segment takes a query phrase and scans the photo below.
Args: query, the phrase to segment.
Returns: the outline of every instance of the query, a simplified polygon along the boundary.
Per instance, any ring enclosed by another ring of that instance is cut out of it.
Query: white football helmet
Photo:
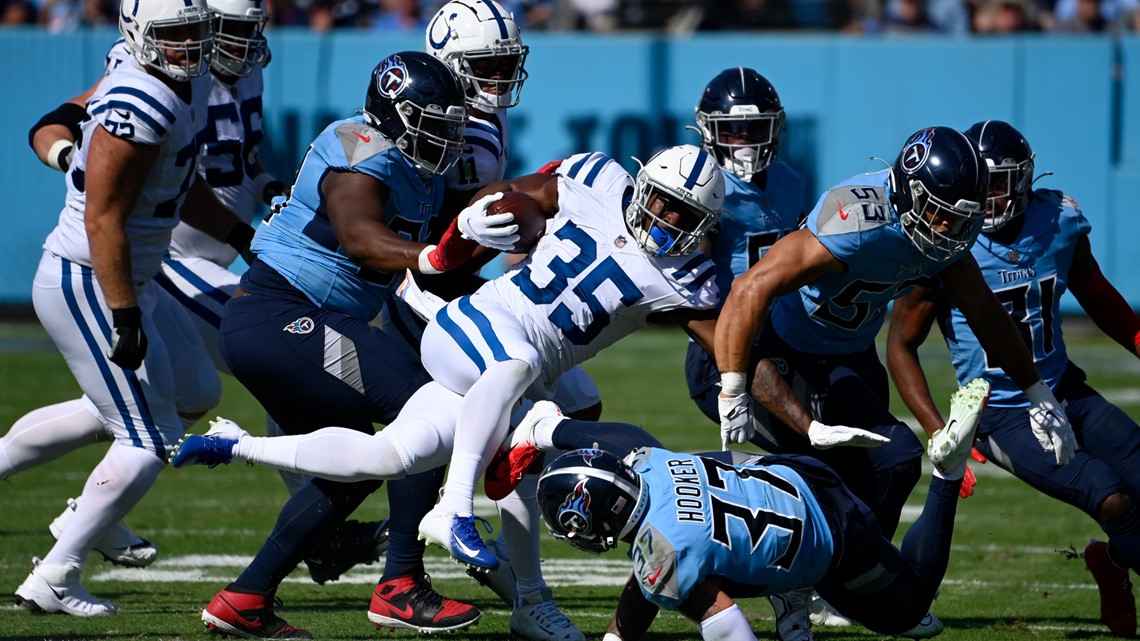
[[[644,163],[637,175],[633,197],[625,212],[627,227],[639,246],[653,256],[684,256],[693,252],[700,241],[718,222],[724,201],[725,189],[723,174],[715,158],[707,150],[691,145],[681,145],[663,150]]]
[[[204,0],[120,0],[119,28],[132,54],[141,65],[153,68],[177,81],[184,81],[208,73],[214,38],[214,14]]]
[[[219,17],[213,52],[210,62],[211,67],[215,72],[225,75],[239,77],[247,76],[259,64],[263,63],[268,55],[268,48],[263,32],[269,17],[265,4],[266,0],[208,0],[209,7],[217,13]]]
[[[494,0],[453,0],[442,6],[429,23],[426,32],[426,51],[448,64],[457,74],[464,85],[468,104],[486,111],[512,107],[518,104],[522,86],[528,75],[523,65],[530,49],[522,43],[519,28],[511,13]],[[487,86],[493,86],[493,93],[487,91]]]

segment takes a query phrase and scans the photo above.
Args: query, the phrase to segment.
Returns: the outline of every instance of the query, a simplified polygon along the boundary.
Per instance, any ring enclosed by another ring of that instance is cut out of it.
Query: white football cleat
[[[834,627],[840,627],[851,626],[853,622],[833,608],[829,603],[813,591],[811,600],[810,615],[810,620],[814,625]]]
[[[778,638],[782,641],[813,641],[812,624],[810,618],[810,604],[813,588],[807,587],[794,590],[780,594],[768,596],[775,614]]]
[[[531,641],[586,641],[585,635],[558,609],[558,605],[549,588],[543,588],[519,600],[515,605],[510,618],[510,629],[514,634]]]
[[[942,622],[932,613],[928,612],[923,618],[920,623],[910,630],[897,636],[905,638],[918,639],[923,639],[937,636],[943,632],[944,626]]]
[[[989,397],[990,385],[984,379],[978,378],[959,388],[951,397],[950,417],[945,427],[935,432],[928,442],[928,455],[933,465],[943,476],[951,478],[962,476],[973,445],[975,432]]]
[[[157,549],[153,543],[134,534],[120,521],[116,524],[97,541],[92,548],[101,554],[105,560],[115,565],[126,567],[141,568],[149,566],[157,557]],[[49,526],[49,530],[53,537],[58,540],[77,510],[77,500],[69,498],[65,509]]]
[[[488,548],[476,530],[475,523],[479,520],[490,533],[490,525],[484,518],[473,516],[460,516],[437,505],[423,517],[418,527],[419,539],[442,548],[450,554],[456,561],[481,571],[493,571],[498,569],[500,562]]]
[[[33,612],[54,613],[63,613],[83,617],[115,615],[116,609],[112,603],[95,600],[80,583],[81,567],[77,564],[51,565],[45,564],[38,558],[33,558],[33,570],[15,592],[16,604]]]

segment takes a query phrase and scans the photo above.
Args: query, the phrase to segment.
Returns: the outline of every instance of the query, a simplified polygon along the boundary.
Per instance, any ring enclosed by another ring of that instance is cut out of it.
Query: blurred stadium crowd
[[[1140,0],[516,0],[505,2],[526,31],[594,31],[651,30],[674,34],[721,30],[818,31],[858,34],[931,33],[954,35],[1038,32],[1063,33],[1134,33],[1140,30]],[[382,32],[420,32],[443,0],[269,0],[273,25],[291,27],[307,27],[314,30],[355,29]],[[0,0],[0,26],[39,25],[54,32],[116,24],[117,1],[111,0]]]

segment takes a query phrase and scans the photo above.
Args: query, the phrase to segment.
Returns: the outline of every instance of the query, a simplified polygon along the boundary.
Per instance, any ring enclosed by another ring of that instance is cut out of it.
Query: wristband
[[[117,328],[128,327],[141,327],[141,309],[137,306],[115,309],[111,309],[113,327]]]
[[[741,396],[745,393],[746,381],[746,375],[741,372],[725,372],[721,374],[721,395],[729,397]]]
[[[444,273],[439,269],[432,263],[431,256],[436,249],[438,245],[427,245],[420,253],[418,257],[418,271],[422,274],[432,275]]]
[[[71,162],[75,146],[74,142],[65,139],[61,139],[52,144],[47,154],[46,164],[52,168],[62,172],[67,173]]]
[[[249,248],[256,232],[253,227],[244,223],[239,223],[230,230],[225,242],[230,246],[239,252],[243,252]]]
[[[1030,403],[1035,405],[1042,401],[1049,401],[1056,402],[1055,396],[1050,388],[1045,384],[1043,380],[1039,380],[1023,390]]]
[[[271,204],[273,197],[283,194],[285,190],[285,185],[268,172],[262,172],[253,179],[254,189],[254,193],[266,204]]]

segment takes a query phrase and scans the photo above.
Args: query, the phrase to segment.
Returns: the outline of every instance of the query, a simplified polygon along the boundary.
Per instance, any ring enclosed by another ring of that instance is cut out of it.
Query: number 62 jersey
[[[590,186],[562,174],[558,178],[558,213],[548,222],[547,232],[527,257],[502,276],[484,285],[472,297],[473,302],[482,299],[506,309],[520,321],[529,341],[540,353],[545,381],[552,381],[560,374],[631,333],[650,324],[652,314],[683,309],[712,310],[718,301],[714,264],[700,251],[684,257],[652,257],[638,246],[625,226],[623,192],[603,187],[612,184],[612,177],[597,176]],[[629,175],[616,163],[608,163],[604,172],[620,172],[631,186]]]
[[[774,464],[749,463],[733,465],[687,453],[647,448],[631,453],[631,466],[642,478],[649,503],[647,513],[633,539],[629,553],[637,580],[646,599],[666,609],[677,609],[698,585],[714,576],[761,588],[763,595],[779,594],[799,587],[819,583],[832,560],[834,544],[826,518],[805,480],[789,466]]]

